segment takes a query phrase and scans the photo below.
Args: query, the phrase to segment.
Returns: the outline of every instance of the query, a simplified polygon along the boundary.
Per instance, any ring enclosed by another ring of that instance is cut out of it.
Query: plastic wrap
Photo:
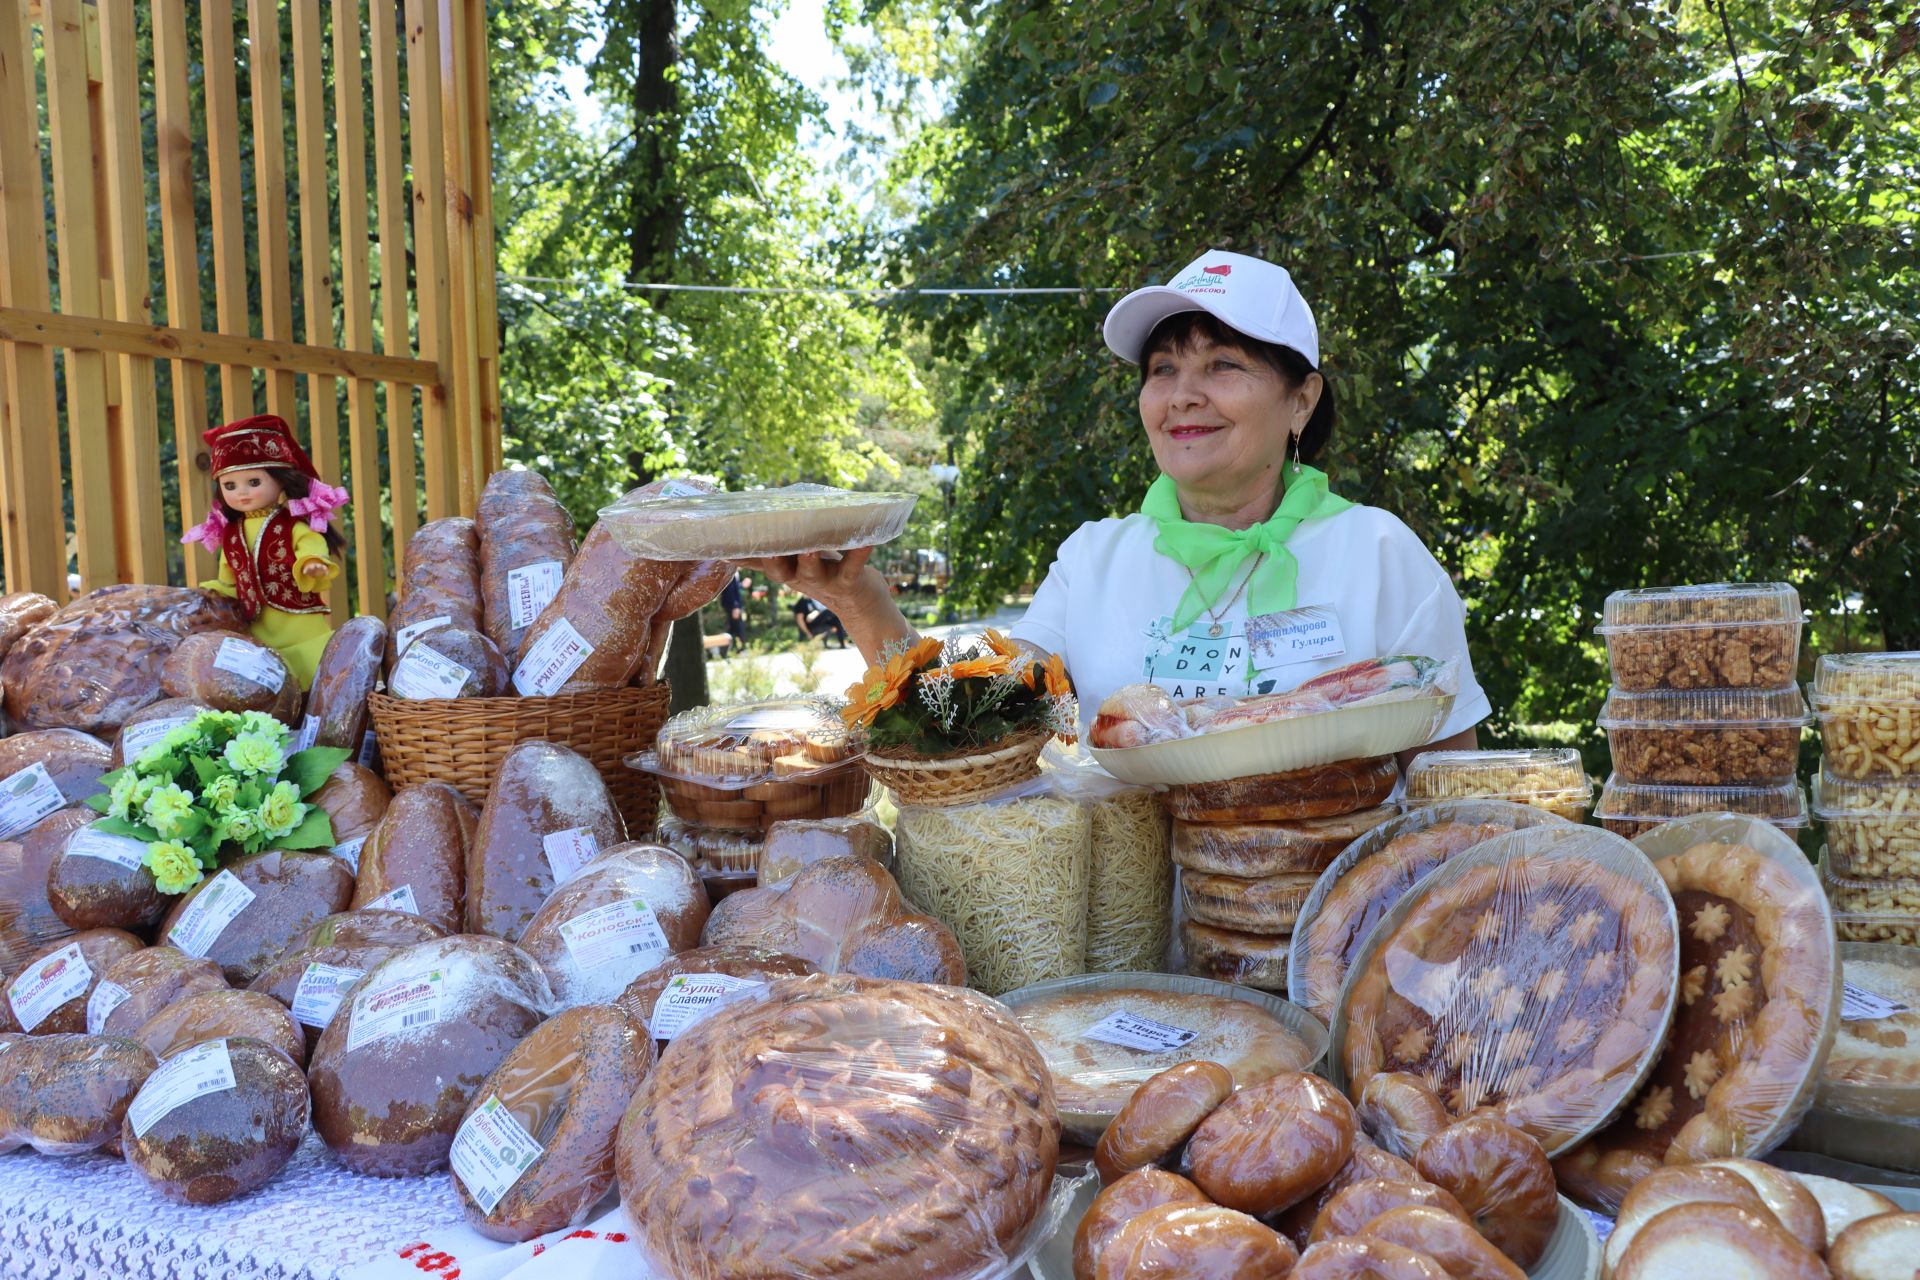
[[[1184,918],[1178,924],[1178,937],[1188,975],[1285,994],[1287,986],[1287,972],[1291,934],[1264,935],[1214,927]]]
[[[1632,783],[1696,786],[1762,786],[1790,781],[1796,773],[1801,732],[1811,720],[1799,691],[1792,687],[1779,691],[1707,690],[1637,693],[1613,689],[1597,721],[1607,734],[1616,776]]]
[[[561,882],[523,932],[519,944],[544,970],[559,1006],[612,1002],[635,977],[674,954],[697,947],[709,911],[708,894],[684,858],[670,850],[638,842],[612,847]]]
[[[1606,780],[1594,815],[1609,832],[1632,838],[1672,820],[1701,814],[1726,812],[1762,818],[1791,836],[1808,825],[1808,809],[1804,790],[1795,780],[1767,787],[1696,787],[1632,784],[1615,775]]]
[[[1295,921],[1286,983],[1290,999],[1330,1023],[1350,966],[1373,927],[1417,881],[1445,861],[1499,834],[1563,822],[1545,810],[1494,800],[1442,801],[1381,824],[1357,840],[1320,875]]]
[[[48,896],[48,879],[53,862],[66,847],[72,833],[98,819],[100,815],[87,806],[65,808],[47,817],[12,841],[0,841],[0,973],[16,971],[30,956],[46,945],[74,932],[55,912]]]
[[[558,882],[587,860],[626,839],[625,823],[598,770],[589,760],[565,747],[542,741],[525,741],[513,746],[503,759],[483,805],[479,826],[469,848],[465,889],[465,930],[516,941]]]
[[[1824,753],[1823,768],[1829,777],[1844,779],[1906,779],[1920,774],[1920,652],[1828,654],[1819,658],[1811,688],[1812,707],[1819,720]]]
[[[315,1129],[344,1165],[355,1172],[385,1176],[414,1175],[445,1167],[451,1142],[473,1092],[553,1007],[551,991],[537,964],[516,947],[494,938],[462,935],[412,945],[377,964],[356,984],[322,1035],[309,1070]]]
[[[1639,849],[1605,831],[1557,823],[1501,835],[1449,859],[1416,883],[1365,937],[1339,996],[1330,1057],[1337,1081],[1357,1097],[1375,1074],[1392,1070],[1422,1077],[1456,1118],[1486,1113],[1529,1133],[1550,1156],[1566,1150],[1604,1125],[1625,1105],[1655,1064],[1674,1007],[1679,950],[1674,903]]]
[[[63,922],[74,929],[119,928],[145,932],[159,922],[170,904],[171,898],[159,893],[153,876],[143,863],[147,845],[135,838],[105,834],[91,824],[71,830],[53,858],[46,882],[47,903]]]
[[[307,1061],[306,1036],[286,1008],[268,995],[250,990],[211,990],[176,1000],[152,1016],[132,1034],[162,1062],[196,1045],[231,1036],[251,1037],[274,1048],[296,1066],[304,1067]]]
[[[1222,782],[1173,786],[1167,792],[1167,807],[1174,817],[1188,822],[1237,823],[1292,821],[1345,815],[1379,806],[1390,797],[1398,780],[1398,767],[1392,756],[1381,756],[1280,773],[1238,778]]]
[[[1891,943],[1840,942],[1844,982],[1842,1010],[1831,1053],[1823,1066],[1814,1105],[1784,1144],[1789,1147],[1876,1166],[1920,1173],[1920,949]]]
[[[1397,656],[1362,660],[1317,675],[1286,692],[1239,697],[1214,696],[1172,700],[1150,683],[1123,686],[1101,704],[1089,734],[1092,746],[1105,749],[1146,746],[1249,727],[1293,721],[1351,707],[1406,702],[1451,691],[1456,677],[1450,664],[1426,657]]]
[[[177,901],[161,925],[160,939],[194,955],[205,956],[220,964],[230,984],[243,987],[269,965],[298,937],[327,915],[345,908],[353,893],[353,875],[342,860],[326,853],[271,850],[234,860]]]
[[[19,730],[67,726],[105,737],[114,733],[132,712],[161,697],[160,672],[165,659],[183,637],[203,631],[243,632],[249,623],[237,602],[208,591],[158,586],[124,585],[104,587],[74,601],[15,643],[0,666],[0,684],[5,688],[5,710]]]
[[[1838,876],[1854,879],[1920,880],[1920,780],[1863,781],[1819,776],[1814,779],[1812,811],[1826,827],[1826,851],[1831,869]]]
[[[176,1001],[204,992],[227,989],[227,984],[217,964],[190,956],[170,946],[157,946],[126,955],[105,970],[87,1009],[87,1030],[89,1034],[131,1036],[152,1017]]]
[[[1051,1077],[1061,1121],[1069,1137],[1091,1146],[1144,1080],[1181,1062],[1212,1061],[1226,1068],[1241,1089],[1287,1072],[1309,1070],[1321,1059],[1327,1044],[1323,1026],[1295,1006],[1264,993],[1197,978],[1144,972],[1085,976],[1047,981],[1009,993],[1001,999],[1039,1048]]]
[[[145,944],[132,934],[116,928],[96,928],[79,932],[43,947],[17,970],[7,973],[4,1004],[0,1004],[0,1032],[23,1031],[38,1035],[86,1032],[89,999],[109,968],[121,960],[145,948]]]
[[[1094,973],[1157,970],[1165,964],[1171,930],[1168,907],[1173,886],[1173,872],[1169,854],[1169,823],[1157,792],[1112,778],[1087,753],[1050,746],[1041,761],[1062,792],[1088,805],[1091,817],[1085,972]]]
[[[17,641],[35,627],[50,619],[59,609],[57,602],[47,596],[33,592],[16,592],[0,596],[0,659],[3,659]]]
[[[1288,822],[1197,823],[1173,820],[1170,848],[1173,863],[1193,871],[1253,878],[1299,872],[1319,873],[1356,839],[1400,814],[1394,805],[1381,805],[1350,814]]]
[[[1604,602],[1602,623],[1595,632],[1605,638],[1615,684],[1627,690],[1728,688],[1777,690],[1794,682],[1802,622],[1799,598],[1793,586],[1783,583],[1715,583],[1615,591]]]
[[[471,1227],[495,1240],[521,1241],[581,1223],[614,1183],[614,1144],[626,1105],[654,1063],[654,1046],[644,1027],[608,1004],[565,1010],[540,1026],[516,1046],[474,1093],[450,1149],[454,1188]]]
[[[677,816],[690,824],[737,830],[764,827],[777,820],[840,817],[866,806],[871,788],[857,758],[863,743],[848,733],[830,701],[814,698],[791,698],[694,709],[674,717],[660,729],[654,750],[628,757],[628,766],[654,775]]]
[[[400,566],[397,605],[388,619],[389,641],[384,670],[390,675],[401,656],[416,638],[442,626],[457,626],[473,632],[482,630],[478,537],[475,521],[465,517],[446,517],[423,524],[408,542]]]
[[[1410,808],[1443,799],[1484,798],[1534,805],[1576,824],[1584,821],[1593,797],[1593,786],[1576,748],[1560,748],[1423,752],[1408,766],[1405,797]]]
[[[910,494],[853,492],[812,483],[741,493],[685,493],[643,497],[644,490],[632,492],[599,512],[600,521],[629,553],[663,561],[754,558],[851,549],[890,542],[902,534],[917,498]]]
[[[1832,867],[1828,851],[1823,849],[1819,865],[1820,880],[1836,915],[1857,919],[1864,918],[1905,921],[1920,926],[1920,879],[1864,879],[1840,875]]]
[[[288,1009],[304,1031],[309,1057],[352,986],[370,969],[407,946],[446,937],[446,930],[418,916],[388,909],[368,909],[339,913],[323,919],[304,940],[294,945],[251,983],[248,990],[270,996]]]
[[[347,860],[357,868],[359,843],[379,824],[392,800],[392,793],[384,780],[375,772],[349,760],[336,767],[325,783],[307,799],[328,814],[335,844],[334,851],[342,857],[348,856],[341,846],[350,846],[354,853]]]
[[[397,903],[449,933],[461,930],[469,854],[478,824],[478,813],[454,787],[437,781],[401,788],[359,850],[352,906],[363,909],[377,902],[390,906]]]
[[[186,699],[213,710],[235,712],[261,711],[297,728],[304,693],[278,652],[241,634],[206,632],[181,639],[161,668],[161,690],[169,698]]]
[[[712,912],[701,935],[702,947],[729,946],[762,948],[805,959],[827,974],[848,973],[867,977],[953,984],[967,982],[968,972],[961,945],[948,927],[932,916],[915,912],[890,874],[869,859],[854,857],[825,859],[806,868],[784,886],[748,889],[725,898]]]
[[[380,686],[388,640],[387,623],[368,614],[352,617],[333,632],[318,661],[304,713],[315,726],[313,745],[350,749],[357,752],[371,722],[366,699]]]
[[[765,837],[759,828],[740,830],[692,825],[669,813],[662,813],[656,828],[658,840],[688,860],[705,881],[720,876],[736,878],[741,882],[733,887],[753,887],[763,855]],[[893,860],[889,858],[886,865],[891,871]],[[837,853],[825,856],[845,856]]]
[[[894,865],[894,844],[892,832],[876,820],[869,809],[839,818],[779,820],[768,826],[763,846],[757,856],[761,881],[774,885],[789,880],[808,865],[829,857],[858,856],[870,858],[891,871]]]
[[[151,1053],[136,1041],[121,1037],[62,1034],[39,1036],[7,1036],[0,1043],[0,1153],[26,1146],[47,1155],[73,1155],[98,1149],[118,1140],[126,1110],[157,1063]]]
[[[395,664],[388,677],[389,689],[395,697],[413,700],[496,697],[507,691],[508,664],[491,639],[481,632],[456,625],[439,627],[417,638]]]
[[[0,839],[16,839],[49,811],[56,797],[66,806],[78,805],[101,790],[99,780],[108,768],[112,750],[95,737],[69,728],[23,732],[0,740],[0,795],[7,799],[0,807]]]
[[[542,696],[626,687],[639,674],[650,684],[652,673],[643,671],[653,633],[654,619],[678,581],[681,566],[637,558],[621,548],[603,524],[587,533],[556,595],[526,632],[512,678],[513,687],[524,696]]]
[[[266,1184],[288,1163],[304,1138],[309,1116],[309,1097],[304,1076],[277,1049],[258,1040],[238,1036],[207,1041],[196,1050],[165,1062],[149,1076],[127,1112],[121,1135],[126,1161],[148,1186],[165,1198],[180,1204],[213,1205],[240,1197]]]
[[[1277,937],[1292,934],[1301,909],[1318,881],[1314,872],[1285,873],[1264,878],[1245,878],[1182,870],[1179,879],[1179,892],[1185,918],[1199,924],[1251,934]]]
[[[670,956],[634,978],[614,1002],[630,1016],[646,1026],[663,1047],[723,1005],[759,991],[778,979],[818,973],[819,968],[807,960],[762,948],[742,946],[704,946]]]
[[[573,520],[544,477],[533,471],[509,470],[494,473],[487,481],[476,510],[483,617],[488,636],[510,664],[516,661],[525,633],[559,588],[575,548]]]
[[[896,821],[896,859],[903,892],[951,929],[966,959],[966,971],[973,986],[992,996],[1039,981],[1085,973],[1092,825],[1089,806],[1058,794],[1052,781],[1043,777],[979,801],[944,807],[903,807]]]
[[[981,1280],[1011,1273],[1048,1201],[1059,1144],[1059,1126],[1045,1063],[1010,1015],[990,1000],[957,988],[819,975],[790,979],[713,1014],[680,1038],[637,1091],[620,1130],[617,1164],[621,1194],[651,1266],[676,1280],[739,1280],[768,1275],[834,1275],[839,1280],[896,1280],[905,1272],[954,1280]]]
[[[112,738],[109,768],[116,769],[130,762],[156,743],[173,729],[187,725],[200,713],[206,709],[188,698],[164,698],[147,705],[129,715]]]

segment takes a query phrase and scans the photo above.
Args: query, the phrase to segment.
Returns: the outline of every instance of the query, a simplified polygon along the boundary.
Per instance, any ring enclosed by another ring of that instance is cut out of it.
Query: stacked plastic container
[[[1810,719],[1796,680],[1802,621],[1797,591],[1785,583],[1717,583],[1617,591],[1607,598],[1599,632],[1606,640],[1613,685],[1598,722],[1608,738],[1614,766],[1595,813],[1606,828],[1629,838],[1676,817],[1722,811],[1763,818],[1793,836],[1808,825],[1806,798],[1796,779],[1800,735]]]
[[[1920,653],[1826,654],[1817,664],[1810,696],[1822,730],[1824,760],[1815,784],[1814,810],[1827,829],[1820,871],[1835,912],[1836,930],[1844,941],[1920,944]]]
[[[1538,807],[1576,824],[1584,822],[1593,798],[1593,786],[1577,750],[1573,748],[1537,748],[1425,752],[1414,759],[1407,771],[1405,803],[1410,810],[1453,799],[1493,799]]]

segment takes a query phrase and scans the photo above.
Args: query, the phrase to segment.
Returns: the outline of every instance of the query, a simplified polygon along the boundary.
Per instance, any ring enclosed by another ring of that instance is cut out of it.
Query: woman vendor
[[[1309,465],[1327,449],[1335,421],[1334,393],[1320,370],[1317,325],[1286,269],[1256,258],[1213,250],[1193,262],[1166,285],[1138,289],[1117,302],[1104,321],[1104,340],[1117,356],[1139,366],[1138,412],[1160,473],[1135,514],[1085,523],[1065,540],[1013,638],[1062,656],[1080,699],[1084,727],[1102,701],[1120,685],[1149,680],[1175,698],[1283,692],[1322,672],[1362,659],[1411,653],[1456,662],[1457,699],[1433,749],[1470,748],[1490,705],[1470,670],[1461,601],[1445,571],[1406,525],[1388,511],[1351,503],[1329,492],[1326,474]],[[914,635],[864,548],[837,560],[811,555],[757,561],[767,574],[832,608],[871,663],[887,643]]]

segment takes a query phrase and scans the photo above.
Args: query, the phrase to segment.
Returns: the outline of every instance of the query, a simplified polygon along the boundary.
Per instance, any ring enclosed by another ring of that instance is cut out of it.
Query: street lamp
[[[956,615],[950,600],[950,590],[955,569],[952,542],[952,527],[954,491],[961,472],[958,466],[950,462],[930,464],[928,469],[931,476],[942,490],[944,498],[944,552],[946,564],[948,590],[942,591],[941,621],[946,624],[955,621]],[[949,459],[953,450],[949,445]]]

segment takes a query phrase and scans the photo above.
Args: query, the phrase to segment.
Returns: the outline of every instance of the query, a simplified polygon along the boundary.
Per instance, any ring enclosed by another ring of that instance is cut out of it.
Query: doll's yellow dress
[[[329,613],[293,614],[264,604],[249,628],[254,639],[278,652],[303,689],[310,689],[319,659],[334,630]],[[341,568],[332,557],[324,537],[311,529],[305,520],[294,520],[295,582],[300,590],[324,595]],[[219,553],[218,577],[202,582],[200,586],[231,598],[237,597],[236,579],[224,552]],[[248,547],[257,547],[267,520],[276,513],[270,510],[244,516],[244,537]]]

